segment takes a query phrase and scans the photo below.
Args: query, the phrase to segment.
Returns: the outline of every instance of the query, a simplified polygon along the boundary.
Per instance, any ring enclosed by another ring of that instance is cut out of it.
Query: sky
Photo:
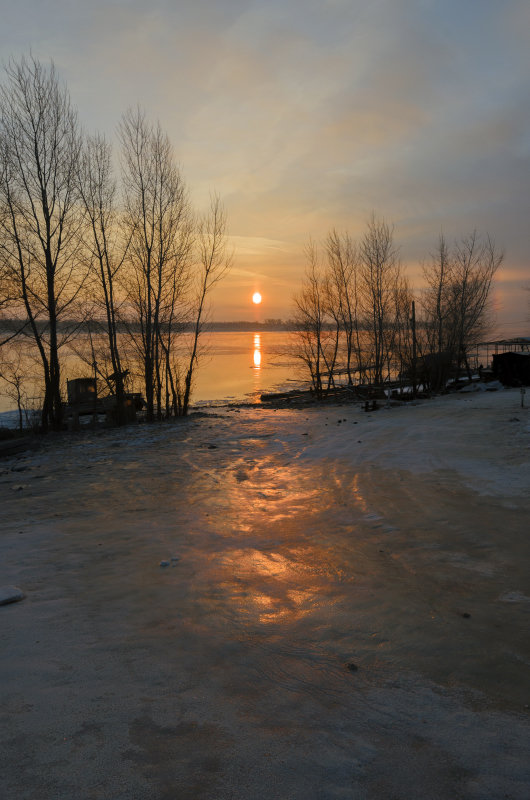
[[[149,0],[1,0],[0,61],[30,53],[44,61],[52,59],[69,88],[84,128],[114,137],[121,114],[130,106],[139,105],[168,132],[196,208],[207,208],[210,191],[219,192],[225,204],[234,256],[233,268],[213,298],[213,319],[288,318],[305,269],[304,248],[310,239],[320,243],[331,228],[361,236],[372,211],[392,224],[402,263],[415,287],[421,286],[421,263],[428,260],[442,230],[450,243],[474,230],[490,234],[506,253],[493,296],[499,336],[530,335],[530,226],[530,1],[524,0]],[[256,289],[264,296],[259,312],[252,311],[251,296]]]

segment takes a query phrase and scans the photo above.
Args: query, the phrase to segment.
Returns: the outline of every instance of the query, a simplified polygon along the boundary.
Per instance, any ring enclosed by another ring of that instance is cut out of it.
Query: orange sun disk
[[[257,305],[258,304],[260,304],[262,300],[262,296],[259,292],[255,292],[252,297],[252,302]]]

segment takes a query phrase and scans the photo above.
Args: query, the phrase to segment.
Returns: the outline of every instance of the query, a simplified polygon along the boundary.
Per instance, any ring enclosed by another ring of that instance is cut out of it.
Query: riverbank
[[[117,800],[325,798],[402,798],[424,800],[526,798],[530,774],[527,758],[530,653],[527,634],[530,608],[529,560],[530,415],[516,390],[453,395],[365,414],[360,405],[296,409],[232,408],[157,426],[143,426],[45,439],[40,449],[0,461],[3,531],[0,540],[0,585],[16,585],[27,595],[22,602],[0,608],[4,658],[0,665],[1,718],[0,794],[20,800],[68,800],[75,796]]]

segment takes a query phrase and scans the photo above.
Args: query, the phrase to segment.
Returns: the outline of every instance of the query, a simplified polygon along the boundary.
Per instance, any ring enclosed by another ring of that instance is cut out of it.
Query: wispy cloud
[[[286,312],[286,284],[297,282],[303,269],[302,246],[309,236],[322,237],[331,226],[359,232],[373,208],[395,222],[403,260],[414,263],[427,256],[441,228],[452,238],[472,228],[488,229],[507,249],[506,276],[524,283],[528,279],[530,196],[527,185],[530,162],[530,7],[526,0],[372,0],[268,0],[267,4],[244,0],[196,0],[192,3],[155,0],[148,5],[138,0],[100,0],[73,4],[67,0],[22,0],[3,9],[0,54],[4,59],[32,49],[39,58],[53,57],[68,83],[84,124],[112,134],[122,110],[138,102],[168,130],[197,204],[205,204],[212,187],[224,196],[229,214],[231,233],[239,249],[235,266],[276,287],[278,308]],[[240,275],[234,270],[231,277],[235,304]]]

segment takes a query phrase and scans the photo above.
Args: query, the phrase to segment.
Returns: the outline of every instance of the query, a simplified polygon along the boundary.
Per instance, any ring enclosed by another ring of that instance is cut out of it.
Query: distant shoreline
[[[246,320],[236,321],[204,322],[202,326],[203,332],[254,332],[295,331],[299,329],[293,320],[279,320],[267,320],[263,322],[250,321]],[[58,323],[58,331],[76,330],[80,332],[99,332],[106,332],[106,323],[99,320],[80,321],[72,320],[63,320]],[[10,334],[21,328],[22,321],[14,319],[1,321],[0,334]],[[123,332],[129,330],[134,332],[139,329],[136,324],[118,323],[118,331]],[[192,332],[194,327],[194,322],[180,324],[179,330],[183,333]],[[46,327],[46,323],[41,322],[37,325],[44,331]]]

